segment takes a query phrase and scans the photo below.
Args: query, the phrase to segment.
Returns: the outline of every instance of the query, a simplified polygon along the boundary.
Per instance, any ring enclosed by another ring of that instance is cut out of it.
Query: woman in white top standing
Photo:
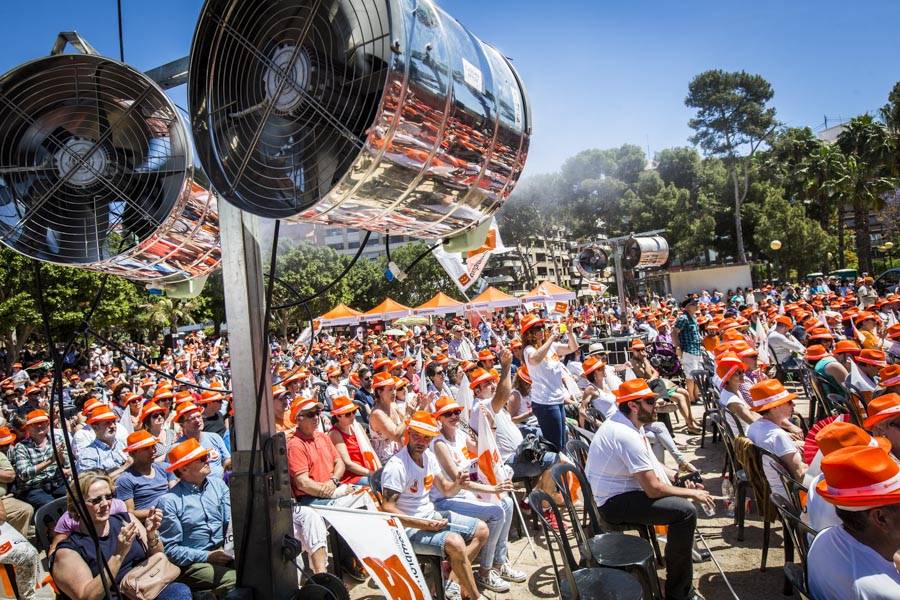
[[[560,451],[564,451],[567,439],[567,432],[564,406],[566,402],[573,401],[564,383],[565,367],[561,361],[562,357],[577,350],[578,344],[571,330],[554,336],[545,326],[546,321],[533,314],[524,315],[521,324],[521,333],[523,341],[525,362],[533,383],[531,396],[532,410],[537,419],[544,438],[554,444]],[[565,339],[567,343],[562,343],[560,339]]]
[[[527,574],[514,570],[508,561],[507,540],[513,517],[513,501],[510,494],[512,487],[511,479],[492,485],[465,480],[457,495],[450,497],[445,496],[437,486],[432,487],[430,495],[437,511],[450,511],[483,520],[489,531],[488,539],[480,552],[479,562],[480,566],[476,579],[480,587],[496,592],[507,592],[511,588],[507,582],[524,582]],[[432,442],[432,448],[445,475],[457,479],[460,471],[467,471],[476,455],[476,444],[458,428],[463,407],[450,398],[443,395],[437,402],[434,415],[440,426],[441,432]],[[489,497],[498,495],[499,503],[480,500],[476,494]]]

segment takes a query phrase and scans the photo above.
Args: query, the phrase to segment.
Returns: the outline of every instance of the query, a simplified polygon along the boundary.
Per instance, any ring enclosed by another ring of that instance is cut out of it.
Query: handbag
[[[124,576],[119,584],[119,593],[128,600],[154,600],[168,584],[174,582],[180,575],[180,569],[169,561],[163,552],[158,552],[147,557],[147,559],[131,568]],[[138,538],[140,545],[147,550],[142,540]]]

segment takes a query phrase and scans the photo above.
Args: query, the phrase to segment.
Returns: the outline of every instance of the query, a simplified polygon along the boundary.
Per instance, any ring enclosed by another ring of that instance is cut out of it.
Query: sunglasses
[[[321,414],[321,410],[317,409],[316,410],[308,412],[300,413],[300,415],[299,416],[307,418],[312,418],[317,417]]]
[[[436,376],[440,375],[444,375],[445,373],[445,371],[441,370],[439,371],[435,371],[434,374]]]
[[[97,506],[104,501],[110,502],[115,496],[111,493],[105,495],[101,495],[87,500],[87,502],[93,506]]]
[[[444,413],[444,416],[451,417],[460,417],[462,413],[462,410],[453,410],[455,411],[451,411]]]

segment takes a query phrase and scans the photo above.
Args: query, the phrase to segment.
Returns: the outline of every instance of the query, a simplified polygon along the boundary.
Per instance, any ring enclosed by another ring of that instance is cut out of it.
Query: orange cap
[[[790,402],[796,397],[796,393],[790,392],[786,390],[781,382],[775,379],[768,379],[759,382],[751,386],[750,390],[751,400],[750,404],[751,408],[754,412],[762,412]]]

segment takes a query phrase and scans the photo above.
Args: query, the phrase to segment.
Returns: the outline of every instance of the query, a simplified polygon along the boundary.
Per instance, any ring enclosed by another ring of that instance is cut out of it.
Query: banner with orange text
[[[386,597],[396,600],[432,600],[424,577],[404,528],[395,515],[367,510],[348,509],[329,506],[313,506],[337,531],[347,543]]]

